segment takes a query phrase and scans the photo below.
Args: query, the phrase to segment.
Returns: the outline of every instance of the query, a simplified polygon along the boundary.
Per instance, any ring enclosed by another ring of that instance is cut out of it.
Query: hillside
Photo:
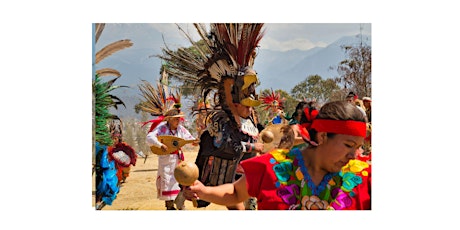
[[[305,80],[308,76],[317,74],[324,78],[329,78],[337,76],[336,68],[339,62],[345,59],[345,54],[341,46],[344,45],[357,45],[362,40],[357,36],[348,36],[340,39],[326,47],[322,48],[319,47],[305,51],[297,50],[292,50],[284,52],[260,49],[254,67],[258,73],[261,84],[258,88],[258,90],[273,88],[274,90],[279,89],[289,92],[297,84],[301,81]],[[122,76],[115,82],[119,85],[125,85],[131,87],[114,90],[113,94],[117,96],[125,102],[127,108],[120,108],[116,113],[121,117],[140,117],[134,113],[134,105],[138,103],[140,99],[140,93],[137,86],[143,79],[154,83],[159,78],[160,74],[161,60],[154,55],[160,54],[160,45],[157,50],[151,49],[144,49],[133,45],[133,47],[123,50],[98,64],[97,68],[111,67],[116,69],[121,72]],[[371,38],[365,35],[363,39],[367,44],[371,44]]]

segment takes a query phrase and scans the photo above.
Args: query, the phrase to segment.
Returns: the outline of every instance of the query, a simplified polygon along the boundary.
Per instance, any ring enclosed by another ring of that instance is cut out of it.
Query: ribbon
[[[163,116],[159,116],[158,118],[145,122],[143,122],[141,127],[142,127],[149,123],[153,123],[152,124],[148,132],[150,133],[156,126],[163,121],[165,117]]]
[[[315,119],[312,124],[311,128],[316,130],[318,132],[324,132],[348,135],[366,137],[366,123],[364,122],[348,120],[333,120],[319,119]]]

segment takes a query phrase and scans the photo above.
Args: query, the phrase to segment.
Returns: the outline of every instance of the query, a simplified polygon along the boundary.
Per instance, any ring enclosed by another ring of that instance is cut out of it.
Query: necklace
[[[174,131],[171,129],[169,125],[168,124],[168,128],[170,132],[173,136],[176,136],[177,132],[177,129]]]

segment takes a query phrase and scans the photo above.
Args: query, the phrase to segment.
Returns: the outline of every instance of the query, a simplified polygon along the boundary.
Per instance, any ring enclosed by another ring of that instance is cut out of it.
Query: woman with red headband
[[[228,205],[240,202],[250,197],[257,197],[258,210],[371,210],[371,165],[355,159],[355,151],[362,146],[366,135],[366,117],[352,104],[345,101],[337,101],[325,104],[313,122],[310,131],[309,145],[301,150],[297,148],[287,149],[277,149],[257,157],[240,162],[245,172],[243,177],[231,184],[226,184],[215,187],[208,187],[197,181],[191,186],[185,189],[184,193],[187,199],[196,198],[223,205]]]

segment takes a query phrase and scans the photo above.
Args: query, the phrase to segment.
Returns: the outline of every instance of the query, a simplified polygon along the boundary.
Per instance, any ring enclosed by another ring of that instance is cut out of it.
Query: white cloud
[[[265,49],[279,51],[286,51],[295,49],[304,50],[308,50],[315,47],[324,47],[328,45],[324,42],[320,42],[314,43],[307,39],[299,38],[289,40],[281,41],[277,40],[272,37],[265,37],[261,40],[260,45],[260,49]]]
[[[295,49],[306,50],[316,47],[325,47],[343,36],[349,36],[359,34],[361,24],[363,34],[370,34],[370,24],[348,23],[267,23],[265,26],[265,35],[260,44],[262,49],[266,49],[284,51]]]

